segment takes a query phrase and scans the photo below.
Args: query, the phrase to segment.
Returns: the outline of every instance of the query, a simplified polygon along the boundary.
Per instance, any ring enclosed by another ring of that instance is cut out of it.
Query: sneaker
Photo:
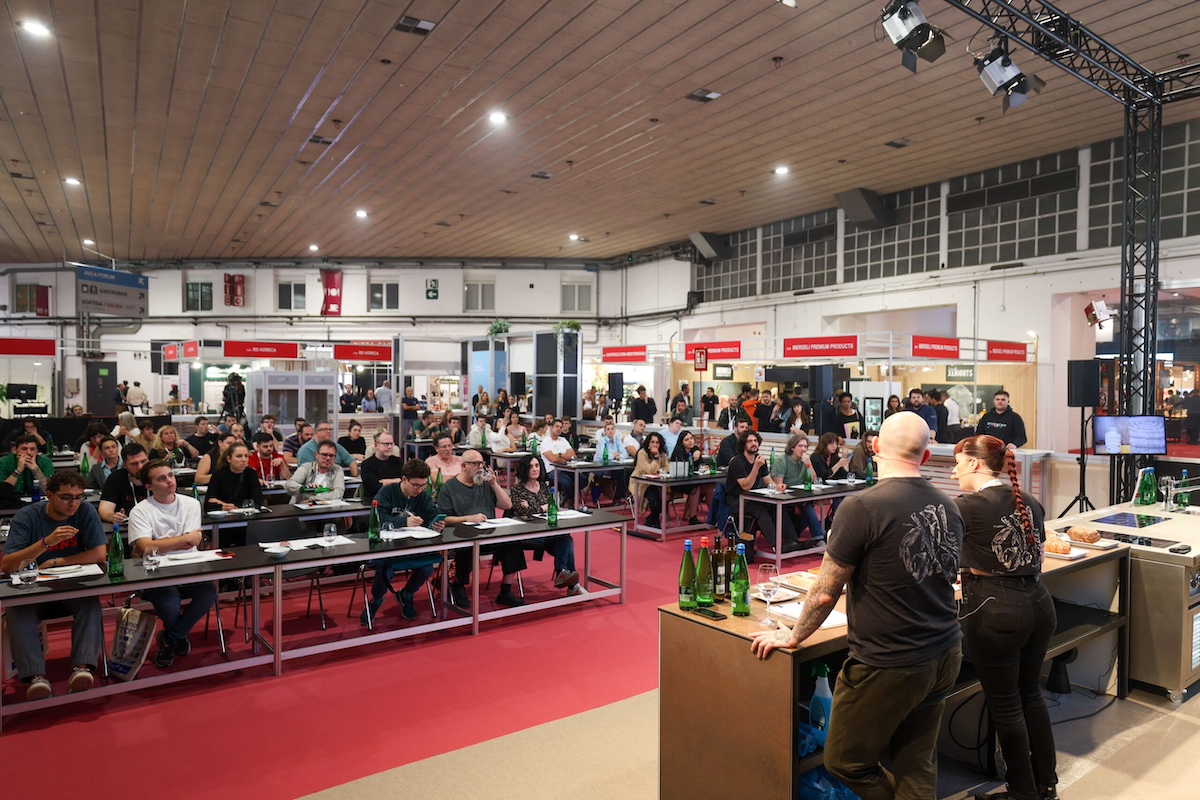
[[[38,675],[33,678],[26,691],[26,701],[35,701],[45,699],[53,696],[52,686],[46,677],[42,675]]]
[[[1045,786],[1039,786],[1038,788],[1040,800],[1058,800],[1058,796],[1056,788],[1056,785],[1049,785]]]
[[[74,693],[85,691],[92,688],[94,684],[94,678],[90,668],[85,666],[77,666],[73,670],[68,682],[69,692]]]
[[[794,552],[801,549],[801,545],[799,541],[795,541],[793,542],[789,542],[784,544],[782,548],[782,552],[786,553],[790,552]]]
[[[554,587],[559,588],[568,587],[578,583],[579,577],[578,573],[573,570],[565,570],[558,573],[554,580]]]
[[[411,592],[402,589],[394,594],[401,607],[401,614],[405,620],[416,620],[417,614],[414,603],[414,596]]]
[[[976,800],[1022,800],[1021,796],[1013,793],[1006,788],[1005,790],[993,793],[979,792],[975,794]]]
[[[647,518],[645,525],[651,528],[661,528],[661,518],[657,515],[652,515]]]
[[[698,526],[702,524],[698,517],[693,516],[688,519],[688,525],[693,526]]]
[[[456,609],[464,613],[471,613],[471,602],[468,596],[465,586],[457,583],[450,583],[451,605]]]
[[[172,649],[175,656],[184,657],[189,655],[191,651],[191,646],[190,641],[186,636],[181,639],[171,638]]]
[[[574,596],[587,594],[588,592],[580,583],[576,583],[568,589],[567,596]]]
[[[525,605],[525,600],[510,591],[501,591],[496,598],[496,604],[511,607],[519,607]]]
[[[374,621],[377,618],[379,610],[383,604],[385,598],[381,598],[376,599],[372,598],[369,602],[370,620]],[[368,610],[365,609],[360,615],[360,625],[364,627],[368,627]]]
[[[164,670],[169,668],[173,665],[174,659],[174,647],[166,632],[160,632],[157,638],[159,649],[154,660],[157,667]]]

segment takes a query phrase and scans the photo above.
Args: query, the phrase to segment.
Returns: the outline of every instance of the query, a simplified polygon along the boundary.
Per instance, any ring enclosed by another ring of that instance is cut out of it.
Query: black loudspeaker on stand
[[[1066,508],[1059,514],[1059,518],[1067,515],[1077,503],[1079,507],[1079,514],[1095,509],[1094,505],[1086,495],[1087,434],[1088,417],[1086,408],[1080,408],[1081,421],[1080,426],[1080,451],[1077,461],[1079,465],[1079,482],[1078,493]]]
[[[1100,365],[1098,360],[1068,360],[1068,389],[1067,406],[1080,408],[1080,451],[1077,460],[1079,467],[1079,492],[1059,517],[1066,516],[1077,503],[1081,514],[1095,508],[1086,494],[1087,435],[1088,409],[1095,409],[1100,403]]]

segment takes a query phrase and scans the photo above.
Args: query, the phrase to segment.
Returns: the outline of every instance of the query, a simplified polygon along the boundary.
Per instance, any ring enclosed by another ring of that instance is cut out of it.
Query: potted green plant
[[[564,353],[564,334],[569,332],[578,333],[582,330],[580,323],[574,320],[567,320],[557,323],[553,328],[557,341],[560,354]]]
[[[502,334],[508,333],[510,330],[509,322],[503,318],[497,318],[490,324],[486,334],[489,339],[493,339]]]

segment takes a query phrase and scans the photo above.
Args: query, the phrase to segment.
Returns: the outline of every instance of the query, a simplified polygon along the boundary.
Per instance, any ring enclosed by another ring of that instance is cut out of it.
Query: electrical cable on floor
[[[1052,721],[1052,726],[1064,723],[1086,719],[1093,717],[1100,713],[1112,705],[1117,698],[1114,696],[1105,705],[1094,711],[1087,714],[1075,717],[1070,717],[1060,720]]]

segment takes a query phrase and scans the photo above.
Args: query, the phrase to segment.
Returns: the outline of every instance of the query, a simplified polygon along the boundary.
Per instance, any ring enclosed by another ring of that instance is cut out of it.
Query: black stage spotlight
[[[1003,113],[1010,108],[1020,107],[1028,98],[1030,93],[1039,93],[1047,84],[1035,74],[1026,75],[1014,64],[1009,54],[1007,37],[1001,37],[999,45],[986,56],[975,58],[974,62],[982,81],[993,96],[1003,93]]]
[[[883,27],[892,41],[902,52],[902,63],[904,67],[915,73],[918,55],[928,62],[933,62],[945,53],[945,43],[943,34],[940,30],[930,25],[914,0],[892,0],[883,12],[881,18]]]

